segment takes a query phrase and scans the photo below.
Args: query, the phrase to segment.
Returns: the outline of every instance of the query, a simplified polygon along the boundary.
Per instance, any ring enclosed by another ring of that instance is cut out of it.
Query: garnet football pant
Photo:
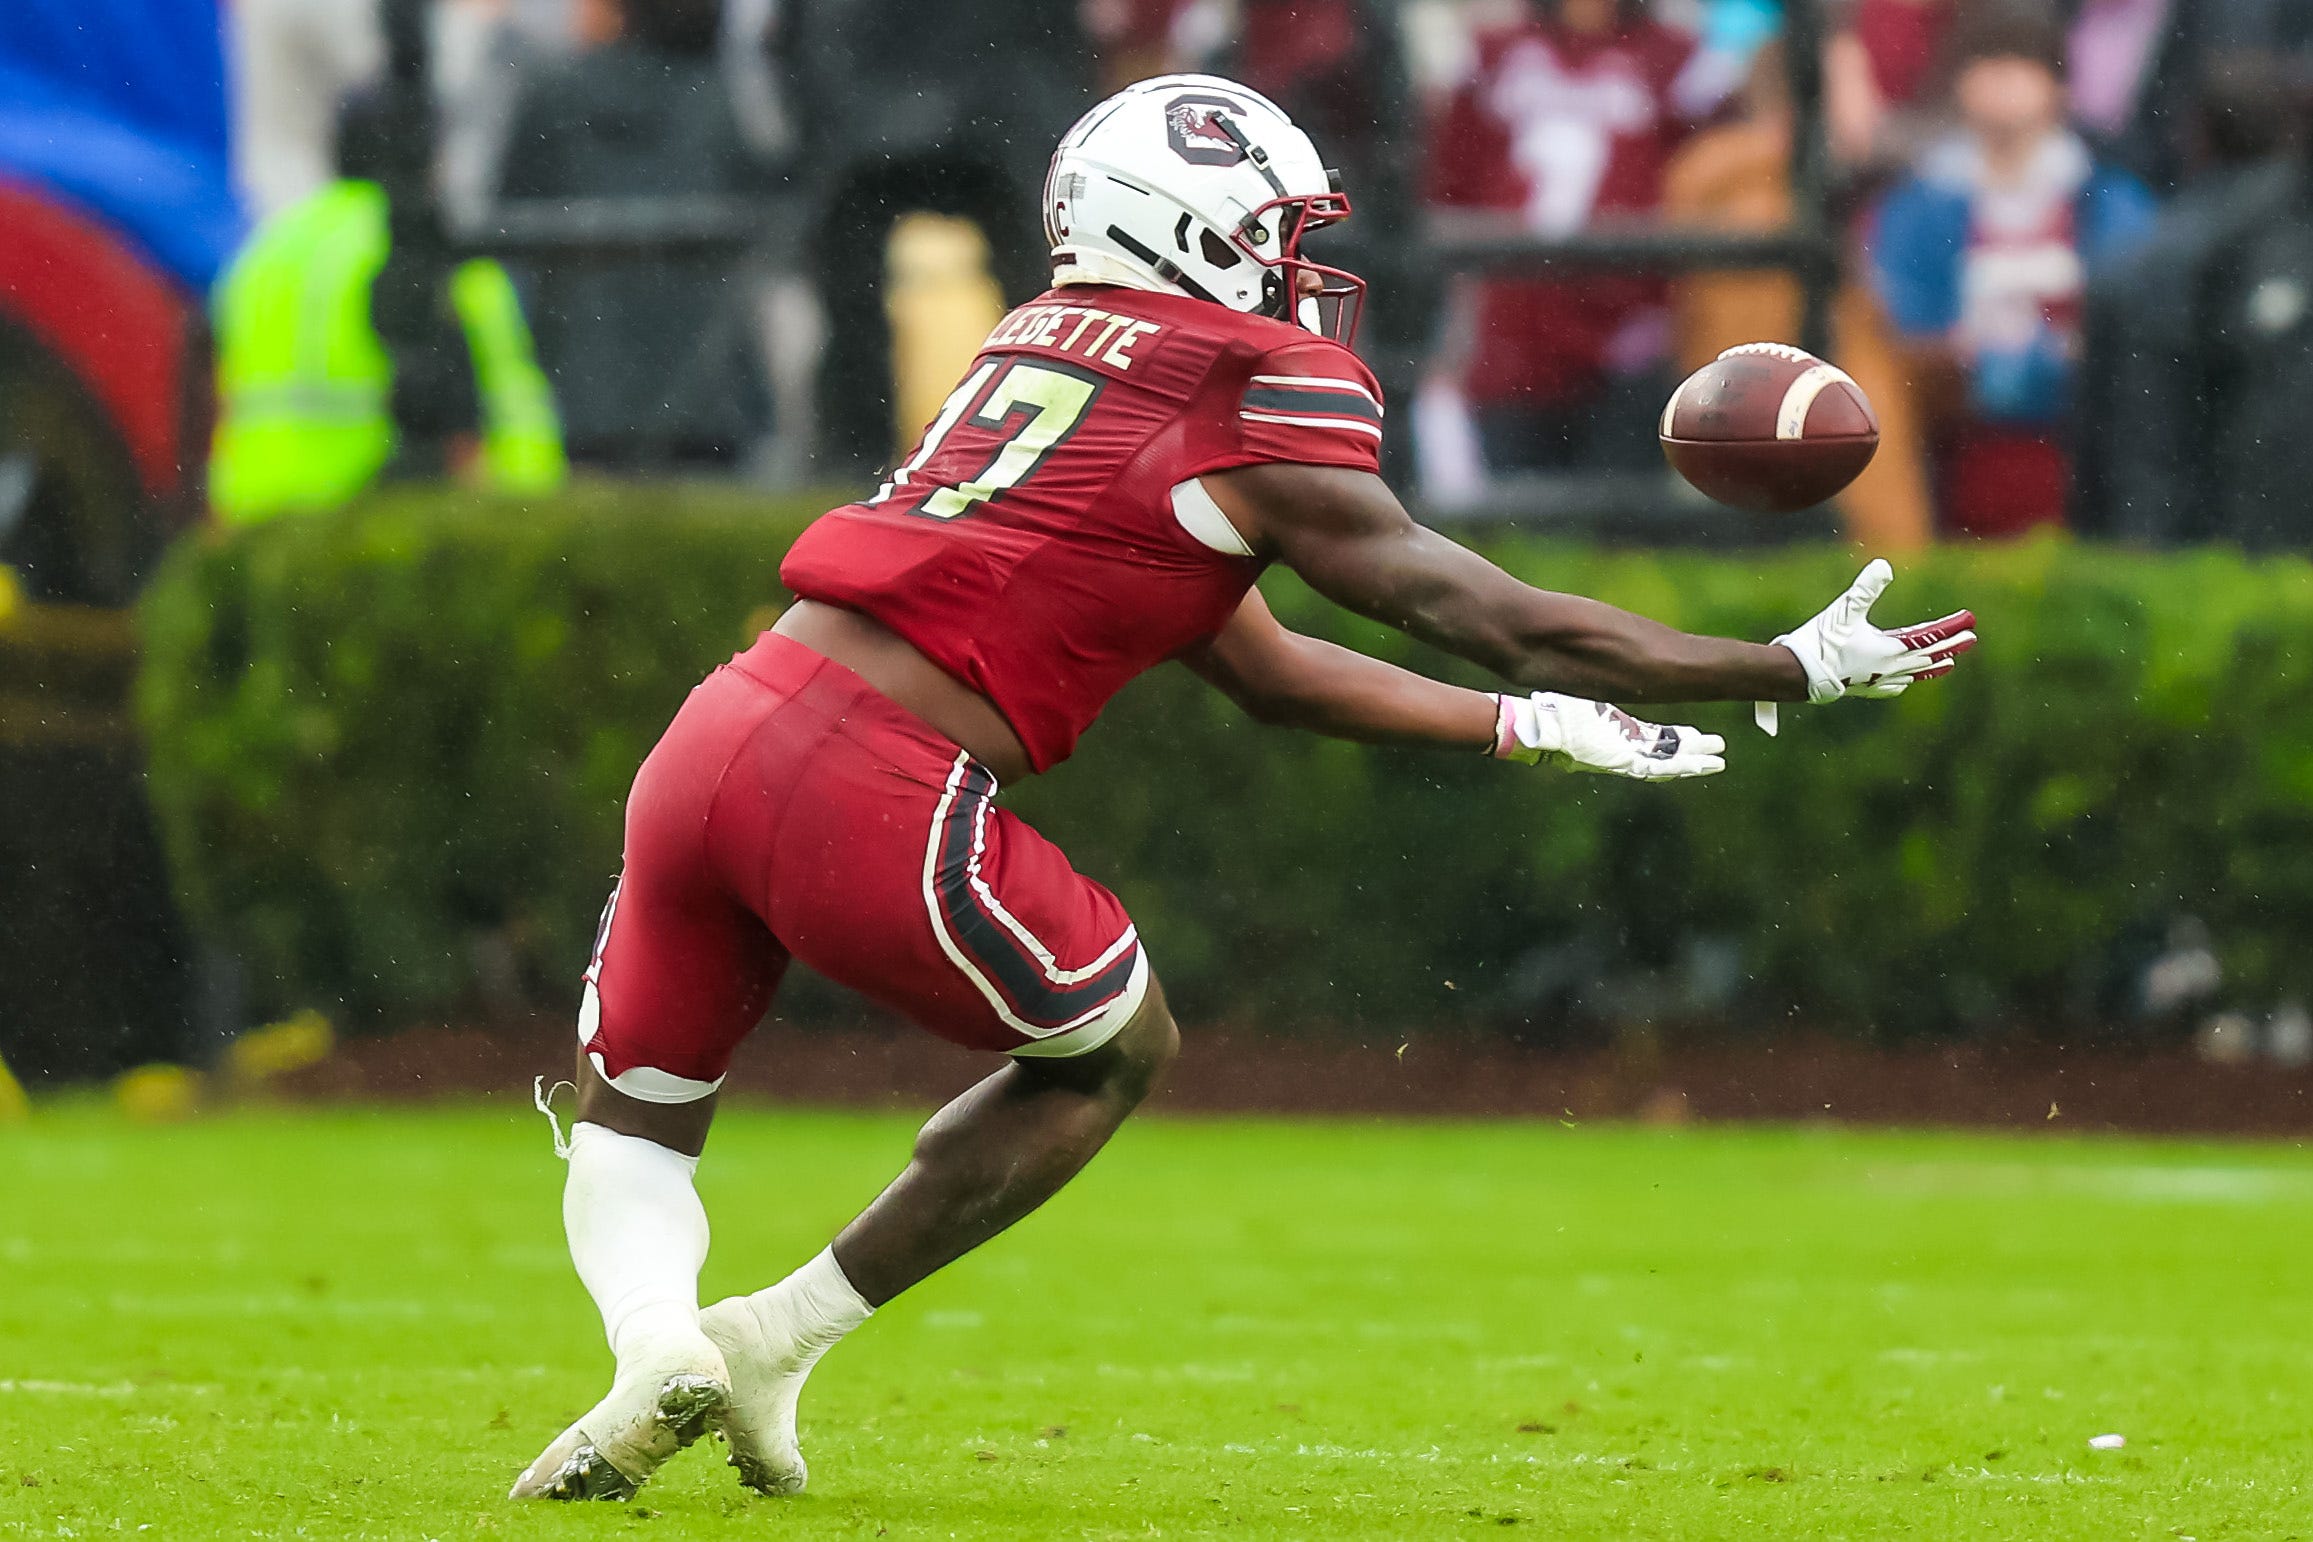
[[[619,1090],[651,1102],[702,1098],[721,1081],[735,1046],[763,1015],[791,957],[964,1046],[1028,1055],[1074,1055],[1101,1046],[1132,1017],[1147,991],[1148,967],[1122,904],[1016,816],[994,806],[995,780],[978,762],[844,668],[785,638],[769,634],[696,687],[639,772],[627,805],[624,870],[606,908],[586,980],[578,1033],[597,1070]]]

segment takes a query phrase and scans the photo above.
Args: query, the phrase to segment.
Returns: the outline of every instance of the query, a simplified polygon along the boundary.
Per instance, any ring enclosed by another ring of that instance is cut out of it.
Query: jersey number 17
[[[980,364],[948,397],[915,451],[866,502],[945,520],[960,518],[1022,484],[1081,424],[1105,383],[1099,375],[1050,364],[993,359]]]

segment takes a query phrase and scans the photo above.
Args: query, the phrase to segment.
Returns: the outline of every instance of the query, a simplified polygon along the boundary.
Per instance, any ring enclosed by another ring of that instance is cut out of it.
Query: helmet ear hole
[[[1225,270],[1233,267],[1242,260],[1241,253],[1209,228],[1202,231],[1200,245],[1205,260],[1215,268]]]

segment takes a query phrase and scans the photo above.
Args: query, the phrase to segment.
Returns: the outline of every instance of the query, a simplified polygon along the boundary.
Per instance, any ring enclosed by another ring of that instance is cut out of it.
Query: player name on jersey
[[[911,452],[870,498],[824,515],[790,549],[781,573],[794,594],[868,614],[998,707],[1040,770],[1062,761],[1105,702],[1130,679],[1221,630],[1262,567],[1217,506],[1204,515],[1182,484],[1238,466],[1279,463],[1379,470],[1381,394],[1366,366],[1345,347],[1286,322],[1188,297],[1095,284],[1045,292],[1002,320]]]
[[[1132,348],[1145,337],[1164,331],[1163,324],[1084,306],[1028,304],[1013,312],[990,334],[983,348],[1040,347],[1107,364],[1121,371],[1132,367]]]

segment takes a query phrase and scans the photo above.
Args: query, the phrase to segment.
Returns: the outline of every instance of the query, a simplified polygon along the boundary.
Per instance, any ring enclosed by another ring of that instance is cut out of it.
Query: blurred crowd
[[[2313,521],[2285,489],[2305,474],[2275,417],[2309,355],[2288,301],[2313,277],[2283,255],[2308,218],[2294,156],[2300,91],[2313,58],[2313,6],[2291,0],[1847,0],[1830,6],[1818,69],[1830,174],[1824,213],[1850,243],[1844,283],[1831,305],[1835,352],[1880,406],[1883,454],[1846,500],[1850,526],[1893,546],[1941,535],[2005,536],[2054,523],[2157,542],[2219,537],[2255,544],[2313,542]],[[1542,0],[1477,28],[1431,89],[1423,199],[1431,211],[1553,235],[1630,219],[1740,231],[1774,229],[1792,220],[1790,67],[1777,3],[1717,0],[1679,9],[1614,0]],[[1648,402],[1725,345],[1798,335],[1798,288],[1784,275],[1685,274],[1550,283],[1491,279],[1450,285],[1417,407],[1424,484],[1437,504],[1465,498],[1502,469],[1569,464],[1644,465]]]
[[[880,463],[908,429],[894,377],[893,232],[916,215],[950,221],[990,303],[1018,302],[1044,285],[1033,202],[1053,139],[1103,89],[1165,70],[1217,70],[1272,95],[1340,162],[1358,212],[1330,254],[1369,273],[1378,299],[1364,344],[1398,403],[1405,472],[1434,512],[1495,506],[1529,474],[1658,472],[1651,427],[1675,379],[1730,344],[1801,335],[1802,286],[1790,272],[1442,271],[1422,256],[1425,232],[1566,240],[1633,225],[1763,233],[1821,214],[1849,253],[1829,309],[1834,353],[1879,405],[1884,451],[1841,510],[1859,534],[1898,548],[1941,535],[2003,537],[2053,523],[2155,543],[2208,539],[2313,547],[2313,439],[2287,422],[2313,381],[2313,215],[2298,136],[2313,65],[2313,0],[1826,0],[1817,60],[1828,166],[1816,211],[1792,187],[1795,71],[1780,0],[586,0],[432,0],[425,23],[437,134],[431,178],[450,229],[484,233],[512,206],[736,200],[759,216],[744,252],[603,252],[511,259],[576,464],[723,469],[772,481],[839,480]],[[294,208],[354,160],[340,125],[390,66],[382,0],[230,0],[238,180],[256,215]]]

